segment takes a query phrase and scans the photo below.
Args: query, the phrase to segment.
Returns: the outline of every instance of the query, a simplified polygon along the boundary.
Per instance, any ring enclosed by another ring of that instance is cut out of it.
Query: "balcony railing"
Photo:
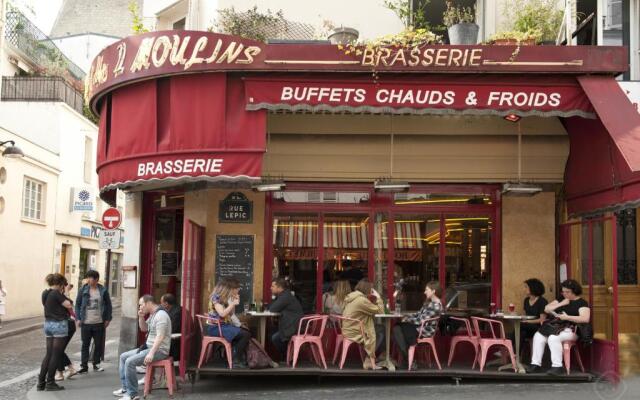
[[[60,101],[65,103],[81,114],[83,113],[83,95],[61,77],[3,77],[2,86],[2,91],[0,98],[3,101]]]
[[[27,18],[18,10],[10,6],[6,12],[5,29],[5,37],[7,42],[15,47],[34,63],[50,73],[62,73],[66,71],[74,78],[80,80],[84,78],[85,74],[81,69],[62,53],[58,47],[50,40],[48,36],[41,31]]]

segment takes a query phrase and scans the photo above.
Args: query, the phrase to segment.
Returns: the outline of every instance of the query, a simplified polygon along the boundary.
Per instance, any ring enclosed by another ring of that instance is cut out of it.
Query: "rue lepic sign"
[[[104,229],[101,230],[98,237],[100,249],[106,249],[113,250],[119,248],[121,239],[121,231],[117,228],[121,225],[122,216],[120,212],[117,208],[110,208],[105,210],[102,216],[102,222]]]
[[[232,192],[223,200],[219,202],[219,223],[252,223],[253,202],[248,200],[244,194],[240,192]]]

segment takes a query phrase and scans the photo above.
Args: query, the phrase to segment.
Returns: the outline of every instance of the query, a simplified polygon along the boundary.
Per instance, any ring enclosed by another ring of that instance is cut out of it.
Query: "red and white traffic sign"
[[[116,208],[109,208],[105,210],[102,216],[102,223],[105,229],[111,230],[116,229],[121,225],[122,217],[120,211]]]

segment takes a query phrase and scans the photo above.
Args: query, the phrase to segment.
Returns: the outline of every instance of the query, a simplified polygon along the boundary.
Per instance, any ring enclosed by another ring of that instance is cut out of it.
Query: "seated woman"
[[[417,341],[420,327],[426,319],[438,316],[443,312],[443,306],[439,297],[442,295],[442,289],[438,282],[433,281],[426,284],[425,291],[426,300],[422,308],[417,312],[407,316],[398,324],[393,328],[393,335],[395,342],[402,354],[406,363],[408,359],[408,351],[409,347],[415,345]],[[431,337],[436,334],[437,322],[432,321],[424,325],[421,337]],[[414,367],[406,365],[408,369]]]
[[[578,282],[572,279],[561,282],[561,289],[564,299],[560,302],[555,300],[547,305],[544,310],[555,318],[540,327],[533,337],[533,351],[531,364],[527,369],[528,373],[542,372],[541,364],[545,346],[547,342],[551,353],[552,368],[547,371],[548,374],[558,376],[563,374],[563,342],[577,340],[575,329],[576,324],[590,323],[590,309],[587,301],[581,298],[582,288]]]
[[[327,313],[337,315],[342,315],[344,308],[345,302],[344,304],[345,299],[350,292],[351,294],[351,288],[350,284],[348,280],[339,280],[334,283],[332,293],[325,293],[323,296],[323,308]]]
[[[522,321],[520,336],[520,343],[524,343],[526,339],[532,339],[542,323],[543,324],[546,319],[546,314],[544,310],[548,303],[546,299],[542,297],[545,292],[544,284],[539,280],[535,278],[531,278],[524,282],[524,290],[526,294],[524,301],[523,307],[525,315],[535,317],[535,319]],[[514,344],[514,350],[515,348],[515,337],[513,333],[509,336]]]
[[[384,311],[382,300],[378,292],[373,289],[373,284],[366,279],[362,279],[357,284],[354,291],[347,295],[344,302],[343,317],[352,318],[362,322],[364,326],[364,338],[360,328],[360,324],[354,321],[343,321],[342,330],[342,334],[345,338],[354,342],[362,344],[368,356],[365,360],[363,366],[364,369],[381,369],[375,365],[376,341],[376,331],[374,321],[375,314],[383,313]]]
[[[221,328],[222,332],[219,332],[218,325],[209,323],[207,335],[212,336],[221,336],[234,346],[233,368],[246,368],[246,349],[251,337],[250,333],[246,330],[241,328],[239,320],[235,315],[235,307],[240,303],[239,292],[239,285],[236,279],[226,279],[218,283],[215,287],[210,297],[209,310],[209,318],[215,320],[219,320],[221,324]]]

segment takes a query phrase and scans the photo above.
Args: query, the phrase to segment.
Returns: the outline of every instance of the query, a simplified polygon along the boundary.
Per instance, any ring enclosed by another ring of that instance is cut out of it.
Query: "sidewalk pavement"
[[[43,317],[41,316],[34,317],[14,320],[8,321],[3,321],[3,326],[0,330],[0,339],[7,337],[18,335],[29,331],[41,328],[43,325]]]

